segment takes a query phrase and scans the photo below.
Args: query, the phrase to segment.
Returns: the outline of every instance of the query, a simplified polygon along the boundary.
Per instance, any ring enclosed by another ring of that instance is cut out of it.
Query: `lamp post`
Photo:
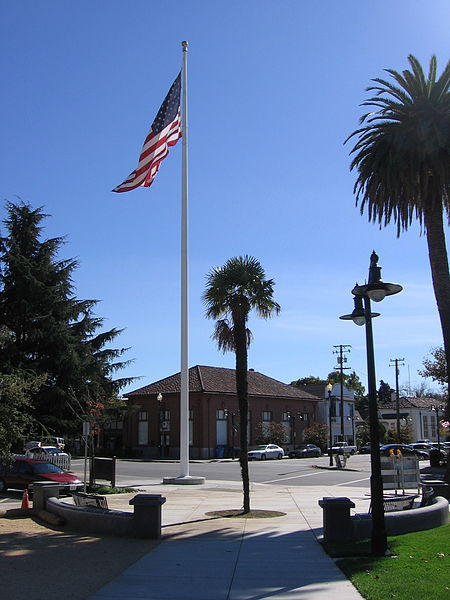
[[[159,392],[156,397],[158,405],[158,411],[159,415],[158,424],[159,429],[158,433],[159,437],[159,454],[161,458],[163,454],[163,421],[164,419],[162,402],[163,398],[162,394]]]
[[[294,451],[296,447],[296,428],[295,424],[297,415],[300,420],[303,420],[303,416],[300,412],[296,413],[294,413],[289,411],[288,410],[287,415],[291,423],[292,440],[293,446]]]
[[[443,410],[443,406],[437,405],[431,405],[431,410],[436,411],[437,431],[438,449],[439,453],[441,449],[440,446],[440,437],[439,424],[440,426],[439,417],[439,413],[440,409],[441,411]]]
[[[326,388],[328,395],[329,429],[329,436],[330,440],[329,445],[329,466],[333,466],[333,461],[332,448],[333,444],[332,427],[332,403],[331,398],[332,384],[328,382]]]
[[[357,284],[353,289],[355,308],[351,314],[340,316],[344,320],[353,320],[356,324],[361,326],[365,324],[368,380],[369,412],[370,436],[371,475],[370,479],[372,514],[372,523],[371,544],[372,554],[376,556],[385,556],[387,549],[387,538],[385,524],[383,500],[383,485],[381,473],[381,463],[379,447],[379,429],[374,351],[372,321],[380,313],[371,313],[371,301],[380,302],[387,296],[399,293],[402,289],[401,285],[390,283],[386,283],[381,280],[381,268],[378,264],[378,255],[373,251],[370,258],[369,276],[368,283],[361,286]]]
[[[224,411],[224,415],[227,421],[227,445],[228,443],[229,438],[228,431],[228,417],[231,417],[231,450],[232,458],[234,461],[235,455],[235,437],[237,429],[235,425],[234,418],[235,417],[237,413],[235,411],[225,408]]]

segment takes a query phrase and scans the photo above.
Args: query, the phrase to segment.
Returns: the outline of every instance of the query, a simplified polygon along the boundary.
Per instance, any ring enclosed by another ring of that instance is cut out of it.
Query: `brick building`
[[[189,369],[189,441],[191,458],[209,458],[234,455],[239,445],[239,420],[235,373],[234,369],[230,369],[197,365]],[[126,394],[127,401],[137,407],[124,423],[123,445],[138,455],[149,458],[161,456],[179,458],[180,372]],[[250,369],[248,373],[249,395],[249,445],[253,445],[258,424],[282,423],[286,430],[286,450],[301,442],[305,428],[317,422],[318,408],[321,399],[301,389],[278,381]]]

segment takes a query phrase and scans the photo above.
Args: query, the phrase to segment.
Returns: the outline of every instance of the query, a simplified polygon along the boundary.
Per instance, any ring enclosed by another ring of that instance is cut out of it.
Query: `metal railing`
[[[38,453],[28,452],[24,455],[19,455],[25,457],[44,462],[48,462],[54,464],[64,470],[69,471],[71,468],[71,455],[51,454],[47,454],[40,452]]]

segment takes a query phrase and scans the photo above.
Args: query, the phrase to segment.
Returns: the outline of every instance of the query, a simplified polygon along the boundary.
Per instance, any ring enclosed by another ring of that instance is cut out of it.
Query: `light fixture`
[[[393,283],[386,283],[381,280],[381,267],[377,264],[379,258],[375,251],[373,251],[370,258],[369,279],[367,284],[360,286],[358,284],[353,288],[352,293],[357,296],[366,296],[376,302],[380,302],[387,296],[397,294],[403,289],[401,285]]]
[[[358,296],[354,295],[354,309],[351,314],[341,316],[340,319],[345,320],[352,320],[356,325],[361,326],[365,325],[366,320],[365,311],[363,305],[363,300],[362,296]],[[380,316],[380,313],[371,313],[372,318]],[[355,285],[358,286],[358,284]]]

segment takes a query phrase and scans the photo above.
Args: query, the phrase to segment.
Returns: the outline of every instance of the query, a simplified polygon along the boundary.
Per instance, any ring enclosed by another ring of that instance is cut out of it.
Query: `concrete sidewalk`
[[[145,488],[150,493],[160,493],[168,499],[162,508],[163,534],[161,543],[144,557],[92,596],[90,600],[143,600],[330,600],[361,600],[361,596],[322,549],[318,541],[322,533],[322,511],[317,501],[325,496],[348,496],[356,505],[355,512],[367,512],[369,501],[366,488],[322,486],[286,487],[252,483],[251,496],[251,508],[281,511],[286,514],[280,517],[247,519],[239,518],[222,518],[207,516],[207,512],[228,509],[239,509],[242,505],[242,486],[240,482],[207,481],[205,485],[197,486],[154,484]],[[130,510],[127,497],[115,496],[107,499],[111,508]]]

